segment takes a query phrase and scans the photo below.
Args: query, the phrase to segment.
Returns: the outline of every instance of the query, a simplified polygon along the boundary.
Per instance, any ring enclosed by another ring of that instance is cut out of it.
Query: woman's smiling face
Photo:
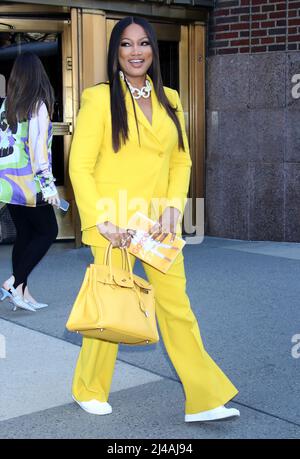
[[[147,35],[144,29],[137,24],[133,23],[125,29],[122,35],[119,48],[119,63],[122,70],[127,78],[136,78],[144,76],[147,72],[152,63],[153,57],[153,52]]]

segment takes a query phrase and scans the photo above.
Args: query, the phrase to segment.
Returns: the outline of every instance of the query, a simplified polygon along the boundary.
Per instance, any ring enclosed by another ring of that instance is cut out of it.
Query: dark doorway
[[[163,85],[169,87],[173,89],[179,90],[179,43],[175,41],[158,41],[159,49],[160,63],[163,81]]]

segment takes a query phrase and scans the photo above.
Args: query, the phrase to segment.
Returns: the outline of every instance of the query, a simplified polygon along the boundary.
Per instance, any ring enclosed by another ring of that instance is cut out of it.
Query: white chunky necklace
[[[150,81],[147,78],[146,81],[146,85],[141,88],[141,89],[133,87],[124,75],[125,74],[121,71],[118,73],[120,74],[120,78],[124,81],[126,80],[126,82],[134,99],[139,99],[142,97],[146,99],[150,97],[151,92],[152,88]]]

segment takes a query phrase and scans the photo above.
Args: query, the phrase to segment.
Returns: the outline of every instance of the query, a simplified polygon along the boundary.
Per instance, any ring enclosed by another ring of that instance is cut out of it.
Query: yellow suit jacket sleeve
[[[103,106],[103,101],[99,95],[101,92],[95,93],[92,88],[86,88],[82,94],[81,107],[77,118],[76,127],[72,143],[70,155],[69,170],[71,181],[80,215],[82,231],[83,230],[93,227],[98,223],[108,220],[107,215],[97,210],[97,204],[100,198],[96,185],[94,174],[95,165],[100,151],[104,133],[106,111]]]
[[[183,138],[185,150],[179,150],[178,146],[175,147],[171,155],[170,162],[167,201],[167,205],[170,206],[175,207],[180,210],[183,215],[186,199],[189,187],[191,167],[192,163],[191,161],[188,141],[186,133],[184,115],[182,105],[177,91],[174,91],[177,97],[175,106],[177,106],[177,116],[180,122]]]

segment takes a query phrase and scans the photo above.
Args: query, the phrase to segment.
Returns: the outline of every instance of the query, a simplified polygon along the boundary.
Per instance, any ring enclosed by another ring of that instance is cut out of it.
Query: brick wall
[[[300,50],[300,0],[216,0],[216,5],[211,14],[209,28],[209,55],[264,52],[283,51],[295,51]]]

